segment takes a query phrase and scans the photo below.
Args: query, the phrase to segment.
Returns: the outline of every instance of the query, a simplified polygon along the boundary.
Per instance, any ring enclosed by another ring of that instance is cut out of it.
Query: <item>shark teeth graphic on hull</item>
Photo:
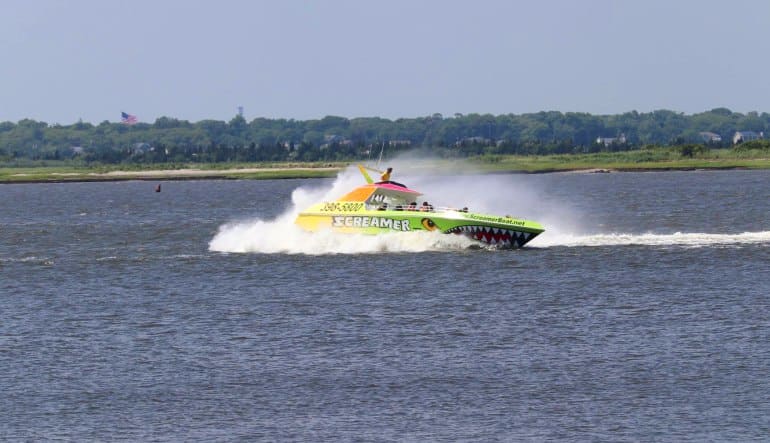
[[[502,228],[484,226],[468,225],[451,228],[445,233],[452,233],[461,235],[465,235],[473,239],[495,246],[505,248],[510,248],[521,247],[537,235],[527,232],[523,232]]]

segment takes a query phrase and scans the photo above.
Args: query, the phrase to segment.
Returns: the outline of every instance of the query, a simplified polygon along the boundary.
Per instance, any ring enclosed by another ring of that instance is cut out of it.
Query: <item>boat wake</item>
[[[277,253],[314,255],[329,254],[351,254],[393,252],[456,251],[476,248],[485,249],[475,242],[464,236],[425,231],[376,235],[346,234],[325,231],[313,233],[304,231],[293,223],[296,213],[291,211],[273,220],[255,220],[229,223],[221,227],[209,245],[210,251],[240,253]],[[732,234],[689,233],[655,234],[605,233],[584,235],[559,233],[557,229],[553,229],[534,239],[526,248],[632,246],[712,247],[763,244],[770,246],[770,231],[748,232]]]
[[[532,241],[530,245],[534,247],[559,247],[624,246],[668,246],[691,247],[727,246],[757,244],[770,244],[770,231],[762,231],[758,232],[747,232],[735,234],[686,233],[660,234],[647,233],[643,234],[634,234],[618,233],[585,235],[561,234],[553,232],[548,232]]]

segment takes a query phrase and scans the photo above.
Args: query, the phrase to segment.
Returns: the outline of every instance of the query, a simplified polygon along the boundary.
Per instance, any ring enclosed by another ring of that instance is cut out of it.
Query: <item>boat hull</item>
[[[332,230],[340,232],[369,234],[373,235],[391,232],[436,231],[448,234],[464,235],[474,240],[501,248],[517,248],[523,246],[545,230],[536,222],[514,218],[449,210],[436,212],[406,211],[374,211],[370,210],[346,211],[323,211],[324,206],[319,206],[300,213],[296,220],[296,224],[309,231]]]

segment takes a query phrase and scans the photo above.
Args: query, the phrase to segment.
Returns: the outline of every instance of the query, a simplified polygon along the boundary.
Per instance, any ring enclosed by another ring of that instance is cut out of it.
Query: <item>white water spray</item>
[[[292,194],[292,205],[287,211],[273,220],[255,220],[228,223],[220,227],[219,231],[209,244],[209,250],[221,252],[256,253],[319,254],[349,254],[391,252],[419,252],[435,250],[462,250],[478,245],[467,237],[422,231],[401,233],[389,233],[374,236],[370,235],[337,233],[330,231],[308,232],[295,225],[294,221],[300,211],[316,202],[335,200],[364,182],[356,167],[350,167],[341,172],[331,187],[317,188],[296,188]]]

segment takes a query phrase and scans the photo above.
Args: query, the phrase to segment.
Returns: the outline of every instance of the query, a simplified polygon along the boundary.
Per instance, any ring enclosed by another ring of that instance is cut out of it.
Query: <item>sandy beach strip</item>
[[[283,172],[288,177],[295,177],[296,173],[313,172],[333,173],[340,170],[340,167],[327,166],[319,167],[290,167],[257,168],[205,169],[184,168],[180,169],[147,170],[96,172],[50,172],[42,174],[37,174],[26,172],[21,172],[7,175],[7,180],[0,179],[0,183],[18,183],[100,181],[147,180],[173,180],[221,178],[234,178],[242,175],[246,176],[250,174],[271,173],[271,177],[276,176],[280,177]]]
[[[113,177],[185,177],[208,176],[255,173],[264,172],[299,171],[332,171],[340,169],[338,168],[329,167],[309,168],[250,168],[228,169],[185,169],[163,170],[133,171],[112,171],[105,173],[89,173],[88,176],[102,177],[106,178]]]

